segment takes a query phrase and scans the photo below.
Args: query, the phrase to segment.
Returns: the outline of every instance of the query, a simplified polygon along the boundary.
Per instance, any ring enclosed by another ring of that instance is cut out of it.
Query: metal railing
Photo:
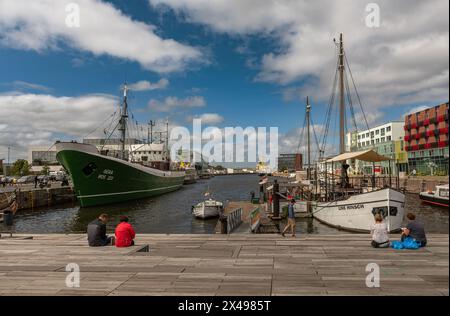
[[[239,208],[234,210],[227,215],[227,234],[229,234],[242,223],[242,208]]]

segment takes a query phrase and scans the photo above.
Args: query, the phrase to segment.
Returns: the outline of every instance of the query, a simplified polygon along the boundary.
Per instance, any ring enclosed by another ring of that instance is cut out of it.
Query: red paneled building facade
[[[449,151],[449,103],[439,105],[429,108],[416,113],[410,114],[405,117],[405,135],[404,139],[405,149],[408,153],[409,172],[416,170],[417,174],[422,175],[448,175]]]

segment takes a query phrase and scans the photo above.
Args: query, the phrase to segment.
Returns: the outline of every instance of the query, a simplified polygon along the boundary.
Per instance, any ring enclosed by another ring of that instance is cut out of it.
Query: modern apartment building
[[[449,144],[448,140],[449,128],[449,103],[445,103],[405,116],[404,128],[405,132],[404,140],[405,142],[405,150],[408,154],[409,168],[409,172],[416,170],[417,174],[422,175],[448,175],[449,151]]]
[[[403,127],[404,123],[401,121],[394,121],[377,126],[368,130],[355,132],[347,133],[347,151],[361,151],[369,149],[372,149],[382,155],[392,158],[390,164],[388,161],[379,163],[375,165],[366,162],[358,161],[356,165],[352,168],[355,173],[372,173],[375,166],[375,172],[386,174],[389,174],[389,165],[394,175],[398,171],[403,172],[407,172],[408,164],[407,155],[404,149],[404,131]]]

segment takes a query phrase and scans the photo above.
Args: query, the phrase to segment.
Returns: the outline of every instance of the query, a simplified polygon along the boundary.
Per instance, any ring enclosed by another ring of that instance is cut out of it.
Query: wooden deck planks
[[[448,295],[449,258],[448,247],[449,235],[437,234],[429,235],[429,244],[426,248],[415,250],[371,249],[369,235],[350,234],[346,235],[303,235],[297,238],[283,238],[278,235],[152,235],[138,235],[137,246],[125,249],[112,247],[96,248],[87,248],[85,235],[55,235],[34,235],[32,241],[21,238],[0,239],[0,295],[166,295],[186,296],[199,295],[253,296],[280,295]],[[66,288],[65,281],[68,274],[65,270],[66,265],[73,262],[80,266],[81,288]],[[377,263],[380,268],[380,288],[370,288],[366,287],[366,267],[367,263]],[[141,246],[149,244],[150,252],[136,252]]]

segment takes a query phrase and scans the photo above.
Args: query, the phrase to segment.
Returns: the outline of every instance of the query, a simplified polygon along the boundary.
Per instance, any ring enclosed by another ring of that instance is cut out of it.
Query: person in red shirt
[[[117,226],[115,230],[115,236],[116,238],[115,243],[116,247],[129,247],[134,245],[135,232],[132,226],[128,223],[129,219],[127,216],[120,216],[120,222]]]

